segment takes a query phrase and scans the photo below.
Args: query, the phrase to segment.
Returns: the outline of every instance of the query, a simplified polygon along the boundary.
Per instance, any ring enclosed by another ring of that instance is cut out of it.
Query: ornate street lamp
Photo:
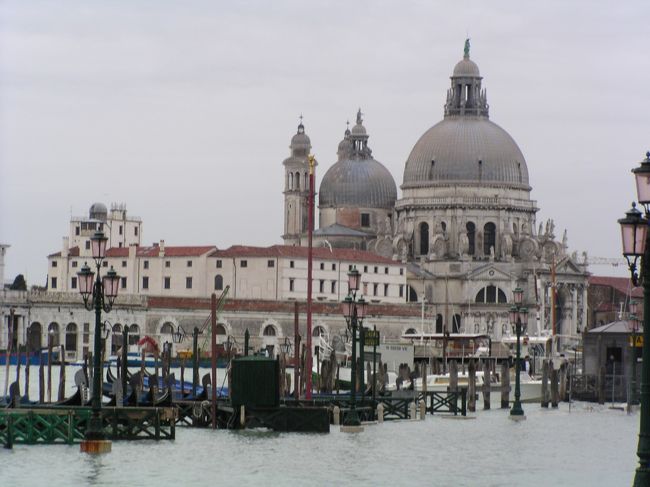
[[[637,454],[639,461],[639,465],[636,470],[634,486],[650,486],[650,334],[650,270],[650,246],[647,241],[648,237],[648,218],[650,211],[650,152],[646,152],[646,157],[637,168],[632,170],[635,176],[638,202],[645,208],[645,218],[641,216],[634,203],[631,210],[626,213],[625,217],[617,221],[621,224],[623,255],[627,259],[632,280],[635,286],[642,284],[644,297],[643,320],[643,341],[642,358],[640,427]],[[639,257],[642,257],[640,269],[636,268]]]
[[[639,321],[637,315],[638,305],[636,301],[632,300],[629,305],[630,313],[628,317],[628,322],[631,326],[632,335],[631,340],[631,345],[630,349],[631,361],[630,396],[628,400],[630,405],[638,405],[637,392],[637,379],[636,368],[637,362],[636,343],[636,339]]]
[[[354,266],[348,274],[349,294],[344,300],[341,305],[342,313],[346,320],[347,328],[351,331],[352,337],[352,356],[351,379],[351,387],[350,410],[346,416],[344,422],[344,426],[360,427],[360,420],[356,410],[356,358],[357,336],[357,328],[363,326],[363,321],[366,315],[367,303],[362,296],[357,299],[357,292],[359,289],[361,275]]]
[[[525,332],[527,327],[528,315],[528,311],[526,307],[522,307],[523,301],[523,290],[518,287],[513,291],[514,303],[510,311],[510,321],[516,328],[516,338],[517,336],[516,349],[515,376],[515,400],[510,411],[510,418],[514,420],[521,420],[525,419],[524,412],[520,400],[521,395],[520,390],[521,347],[520,340],[523,326]]]
[[[111,311],[114,301],[117,297],[119,285],[119,277],[112,267],[105,276],[100,277],[101,266],[106,254],[107,239],[102,232],[97,231],[90,239],[92,256],[96,265],[96,275],[86,263],[78,274],[79,291],[82,296],[84,304],[87,310],[95,312],[92,402],[92,412],[85,435],[85,439],[81,444],[81,451],[91,453],[104,453],[111,451],[111,443],[104,434],[101,414],[102,378],[101,364],[103,323],[101,317],[102,310],[107,313]]]

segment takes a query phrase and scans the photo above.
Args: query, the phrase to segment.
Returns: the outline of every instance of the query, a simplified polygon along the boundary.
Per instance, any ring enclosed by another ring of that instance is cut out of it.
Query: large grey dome
[[[373,159],[349,159],[345,158],[333,165],[326,173],[321,183],[319,193],[319,207],[344,207],[349,206],[365,208],[383,208],[390,209],[394,206],[397,196],[396,184],[390,172],[380,163]]]
[[[446,118],[428,130],[418,141],[413,148],[406,163],[402,188],[421,186],[437,182],[461,182],[506,183],[527,188],[529,184],[527,167],[523,154],[511,136],[499,126],[484,117],[452,116]]]
[[[485,90],[481,88],[481,79],[478,67],[469,57],[469,40],[466,39],[464,57],[455,67],[451,79],[451,87],[448,91],[443,120],[426,131],[412,149],[405,166],[402,189],[412,188],[444,183],[503,184],[513,187],[530,190],[526,163],[523,154],[511,136],[502,128],[489,120],[489,109]]]

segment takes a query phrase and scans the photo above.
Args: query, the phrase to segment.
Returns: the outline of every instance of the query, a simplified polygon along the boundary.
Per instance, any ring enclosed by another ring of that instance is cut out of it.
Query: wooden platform
[[[9,449],[15,444],[71,444],[83,441],[88,421],[91,415],[91,409],[86,407],[52,408],[21,408],[0,410],[0,443]],[[102,412],[103,430],[109,440],[134,440],[151,439],[156,440],[175,439],[176,408],[113,408],[103,407]]]

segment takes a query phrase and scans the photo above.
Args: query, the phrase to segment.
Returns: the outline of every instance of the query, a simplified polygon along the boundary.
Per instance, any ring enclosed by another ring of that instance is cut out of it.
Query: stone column
[[[577,333],[577,328],[578,308],[577,295],[578,291],[575,286],[576,285],[571,285],[572,301],[572,310],[571,331],[571,335],[576,337]]]

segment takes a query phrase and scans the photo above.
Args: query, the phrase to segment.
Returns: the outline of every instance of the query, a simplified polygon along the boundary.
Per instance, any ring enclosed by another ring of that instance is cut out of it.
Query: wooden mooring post
[[[557,369],[552,368],[550,373],[551,381],[551,404],[552,408],[557,408],[559,400],[559,374]]]
[[[30,373],[30,349],[28,344],[26,361],[25,374],[24,372],[25,378],[25,396],[28,400],[29,399],[29,395]]]
[[[48,344],[47,348],[48,352],[48,359],[47,382],[47,397],[48,403],[52,403],[52,364],[53,342],[53,333],[48,333]]]
[[[548,408],[549,402],[549,391],[548,387],[549,375],[549,363],[548,359],[544,359],[542,366],[542,388],[541,393],[542,397],[541,402],[541,407]]]
[[[483,396],[484,410],[490,410],[490,403],[491,381],[491,369],[490,365],[487,361],[483,363],[484,380],[483,389]]]
[[[454,392],[458,392],[458,365],[455,359],[448,362],[449,364],[450,386],[450,391]]]
[[[64,345],[60,345],[60,366],[59,383],[57,401],[62,401],[65,397],[65,388],[66,370],[65,353],[65,349]]]
[[[504,361],[502,364],[501,369],[501,408],[505,409],[509,408],[510,384],[510,370],[508,362]]]
[[[559,400],[566,401],[567,397],[567,361],[563,360],[560,366],[559,375]]]
[[[602,405],[605,404],[605,396],[606,368],[604,365],[600,367],[598,376],[597,381],[597,385],[598,403]]]
[[[468,405],[468,409],[471,413],[476,411],[476,365],[474,359],[471,359],[468,366],[468,376],[469,381],[468,390],[469,398]]]

